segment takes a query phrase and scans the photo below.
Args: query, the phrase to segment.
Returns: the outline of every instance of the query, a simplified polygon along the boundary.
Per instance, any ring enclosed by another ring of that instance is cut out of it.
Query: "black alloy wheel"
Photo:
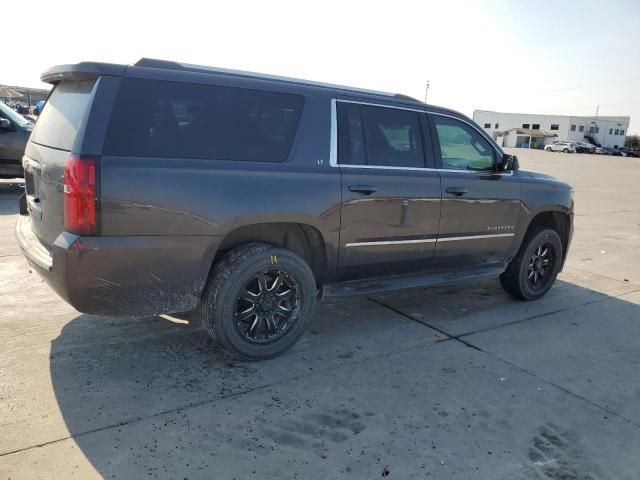
[[[543,289],[551,278],[555,268],[556,255],[554,246],[549,241],[544,241],[537,246],[530,258],[527,268],[527,281],[530,288],[535,291]]]
[[[244,286],[236,297],[235,324],[238,333],[248,341],[258,343],[270,343],[285,335],[290,329],[299,309],[299,298],[300,294],[298,284],[287,273],[277,269],[257,273]]]

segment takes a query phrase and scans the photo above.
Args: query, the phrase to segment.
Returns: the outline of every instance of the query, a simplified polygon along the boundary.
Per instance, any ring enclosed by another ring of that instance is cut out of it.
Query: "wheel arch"
[[[267,243],[289,249],[303,258],[309,265],[319,286],[326,281],[329,268],[329,261],[327,257],[327,249],[323,234],[315,227],[306,223],[290,222],[266,222],[240,226],[228,232],[222,240],[213,259],[211,269],[225,253],[244,244],[255,242]]]
[[[556,231],[560,237],[562,243],[563,253],[563,266],[566,259],[567,253],[571,238],[571,218],[568,212],[557,210],[544,210],[537,213],[530,221],[520,244],[519,251],[525,246],[527,241],[539,227],[546,228],[550,228]]]

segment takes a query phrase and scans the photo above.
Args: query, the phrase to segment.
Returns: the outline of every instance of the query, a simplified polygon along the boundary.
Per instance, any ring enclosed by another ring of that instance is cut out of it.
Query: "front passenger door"
[[[436,154],[436,164],[441,176],[442,208],[439,232],[433,263],[434,268],[453,269],[498,265],[506,261],[515,237],[521,201],[520,184],[512,172],[496,172],[495,168],[498,152],[473,124],[460,118],[432,113],[430,119]]]

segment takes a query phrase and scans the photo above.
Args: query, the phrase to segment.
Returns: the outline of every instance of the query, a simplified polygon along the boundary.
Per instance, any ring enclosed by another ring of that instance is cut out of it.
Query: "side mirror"
[[[10,130],[11,128],[11,124],[8,119],[0,118],[0,129],[5,130]]]
[[[519,169],[519,163],[516,155],[510,155],[505,153],[502,157],[497,159],[496,170],[499,171],[511,171]]]

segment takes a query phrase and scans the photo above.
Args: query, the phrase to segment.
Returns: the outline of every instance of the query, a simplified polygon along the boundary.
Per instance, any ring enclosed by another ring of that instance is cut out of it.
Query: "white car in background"
[[[576,153],[576,149],[573,143],[569,142],[564,142],[558,141],[546,146],[544,149],[546,151],[552,151],[568,153]]]

